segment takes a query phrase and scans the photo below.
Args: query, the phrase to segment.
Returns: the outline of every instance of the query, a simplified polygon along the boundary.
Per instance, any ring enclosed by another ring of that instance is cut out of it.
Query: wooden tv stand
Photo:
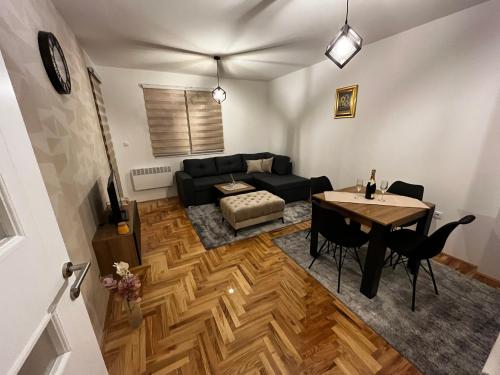
[[[93,238],[92,243],[97,260],[101,276],[103,276],[116,273],[112,263],[122,261],[129,263],[130,267],[138,266],[142,263],[141,258],[141,225],[136,201],[130,201],[128,205],[123,207],[128,213],[128,220],[126,221],[129,227],[129,233],[121,235],[117,233],[117,226],[114,224],[106,224],[99,226]]]

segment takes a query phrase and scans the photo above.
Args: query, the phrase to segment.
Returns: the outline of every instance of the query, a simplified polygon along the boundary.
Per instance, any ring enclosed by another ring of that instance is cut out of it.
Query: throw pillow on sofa
[[[262,165],[262,159],[257,159],[259,160],[246,160],[247,166],[247,173],[263,172]]]
[[[273,158],[272,157],[267,159],[262,159],[262,171],[268,173],[272,173]]]
[[[272,172],[273,172],[279,175],[285,175],[289,173],[288,167],[289,169],[290,158],[287,156],[280,155],[276,155],[273,159]]]

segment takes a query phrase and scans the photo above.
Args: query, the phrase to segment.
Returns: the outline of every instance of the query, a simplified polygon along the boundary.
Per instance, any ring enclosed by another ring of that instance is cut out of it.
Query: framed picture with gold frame
[[[351,86],[340,88],[336,90],[335,116],[335,118],[351,118],[355,117],[356,109],[357,97],[358,85]]]

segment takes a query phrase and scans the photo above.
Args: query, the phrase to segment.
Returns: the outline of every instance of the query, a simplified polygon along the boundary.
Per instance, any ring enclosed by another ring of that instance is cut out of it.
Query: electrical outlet
[[[443,212],[438,210],[435,210],[433,216],[433,218],[437,220],[441,220],[443,215]]]

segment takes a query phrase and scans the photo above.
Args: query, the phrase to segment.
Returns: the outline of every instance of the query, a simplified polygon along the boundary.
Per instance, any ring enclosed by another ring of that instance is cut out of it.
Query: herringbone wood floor
[[[178,201],[174,198],[143,203],[139,205],[142,222],[143,246],[143,265],[133,270],[143,279],[143,300],[141,304],[145,318],[143,324],[136,330],[130,329],[120,303],[110,301],[103,345],[103,354],[110,374],[291,374],[420,374],[413,366],[353,314],[315,280],[271,242],[273,237],[309,227],[309,223],[303,223],[210,251],[204,249]]]

